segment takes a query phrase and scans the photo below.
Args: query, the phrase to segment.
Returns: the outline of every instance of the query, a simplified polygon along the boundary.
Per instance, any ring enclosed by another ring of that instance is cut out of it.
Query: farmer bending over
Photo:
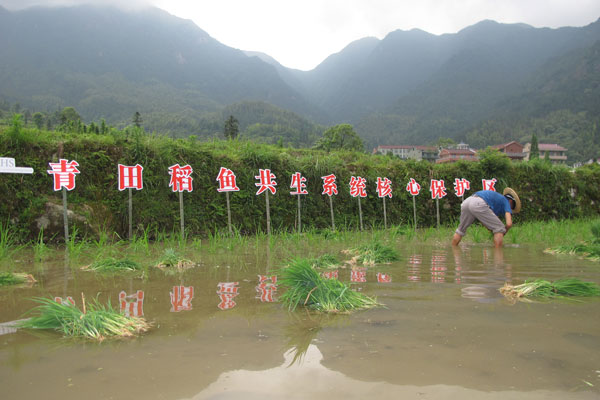
[[[479,191],[468,198],[462,203],[459,227],[456,230],[452,240],[452,245],[457,246],[466,232],[469,226],[476,220],[480,222],[493,233],[495,247],[501,247],[503,243],[503,237],[512,226],[512,213],[518,213],[521,208],[521,202],[516,192],[510,188],[506,188],[502,194],[493,191],[485,190]],[[499,217],[504,216],[506,224],[503,224]]]

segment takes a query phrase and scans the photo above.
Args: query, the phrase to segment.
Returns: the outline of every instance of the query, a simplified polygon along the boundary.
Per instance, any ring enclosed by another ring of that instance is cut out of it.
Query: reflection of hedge
[[[441,221],[446,224],[454,224],[460,214],[460,199],[454,195],[453,183],[455,178],[467,178],[471,183],[469,194],[481,188],[481,179],[496,178],[498,192],[508,185],[518,192],[523,202],[523,209],[515,221],[586,216],[598,214],[600,197],[600,165],[587,166],[572,172],[565,167],[551,167],[543,161],[519,164],[510,163],[502,157],[489,153],[483,162],[460,162],[452,164],[436,165],[425,162],[404,161],[387,157],[345,152],[328,154],[320,151],[281,148],[247,142],[199,142],[188,139],[172,140],[164,137],[132,136],[126,139],[123,132],[113,131],[111,136],[58,134],[25,130],[18,138],[5,133],[0,136],[0,156],[15,158],[18,166],[34,167],[34,176],[0,175],[3,205],[0,209],[0,220],[9,220],[18,228],[21,239],[30,239],[38,235],[34,220],[44,211],[44,204],[51,199],[60,204],[60,193],[52,191],[52,177],[46,173],[48,162],[57,160],[60,146],[63,150],[63,158],[78,161],[81,173],[76,177],[77,186],[69,195],[69,204],[86,214],[92,223],[124,235],[127,230],[127,193],[117,191],[117,163],[132,165],[139,163],[144,167],[144,190],[133,192],[134,224],[139,227],[156,227],[160,230],[177,231],[179,222],[179,197],[168,188],[168,167],[176,163],[192,165],[194,172],[194,193],[184,193],[185,221],[189,234],[204,234],[227,226],[225,194],[216,192],[216,177],[221,166],[233,169],[241,191],[230,195],[234,224],[244,232],[266,231],[264,195],[256,196],[255,176],[260,168],[270,168],[277,177],[277,194],[270,197],[272,225],[275,229],[294,230],[297,197],[289,195],[291,175],[298,170],[307,178],[308,195],[303,196],[302,221],[304,227],[326,228],[330,226],[329,202],[326,195],[322,195],[322,176],[336,173],[339,193],[333,200],[337,226],[358,228],[358,201],[349,195],[348,184],[352,175],[366,177],[368,198],[361,200],[365,226],[383,224],[382,201],[376,194],[376,180],[378,176],[387,177],[393,181],[393,198],[386,200],[389,224],[412,224],[412,198],[405,189],[409,178],[414,177],[422,186],[421,194],[416,198],[419,226],[435,225],[435,202],[430,198],[429,179],[444,179],[448,196],[440,201]]]

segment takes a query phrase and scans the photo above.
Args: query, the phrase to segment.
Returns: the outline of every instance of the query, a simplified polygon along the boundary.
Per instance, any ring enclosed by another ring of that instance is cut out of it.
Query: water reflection
[[[239,287],[239,282],[219,282],[217,287],[217,294],[219,295],[220,303],[216,306],[222,310],[228,310],[233,308],[236,306],[236,302],[233,299],[240,294],[238,293]]]
[[[447,269],[446,262],[446,252],[442,250],[434,250],[431,260],[431,269],[430,267],[431,275],[431,283],[444,283]]]
[[[353,267],[351,271],[351,282],[356,283],[364,283],[368,280],[366,278],[367,268],[365,267]]]
[[[408,277],[407,277],[409,281],[417,282],[421,280],[420,275],[420,270],[422,262],[422,256],[419,254],[414,254],[409,257],[408,273]]]
[[[129,295],[124,291],[120,291],[119,296],[120,312],[126,316],[141,317],[144,315],[143,309],[144,295],[144,291],[138,290],[133,294]]]
[[[392,281],[391,275],[383,273],[378,272],[377,275],[377,282],[380,283],[391,283]]]
[[[338,270],[334,270],[332,271],[326,271],[321,274],[324,278],[329,279],[338,279],[339,273],[338,275]]]
[[[70,296],[68,296],[64,298],[56,296],[55,298],[54,296],[54,301],[62,305],[68,305],[75,306],[75,302],[73,298]]]
[[[262,302],[275,302],[274,295],[277,290],[277,276],[275,275],[270,276],[264,275],[258,275],[258,284],[255,288],[259,295],[257,297]]]
[[[181,285],[179,286],[173,286],[172,290],[170,294],[171,307],[170,312],[188,311],[192,310],[192,302],[194,295],[194,286],[185,286]]]

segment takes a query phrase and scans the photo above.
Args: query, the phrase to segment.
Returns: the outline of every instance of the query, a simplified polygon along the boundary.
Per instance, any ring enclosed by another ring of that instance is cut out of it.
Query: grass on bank
[[[381,305],[375,299],[350,289],[350,287],[336,279],[327,279],[321,276],[313,266],[314,260],[308,259],[293,259],[286,268],[281,269],[280,285],[288,290],[280,298],[281,302],[291,311],[295,310],[298,306],[303,306],[309,309],[322,312],[333,313],[373,308]]]
[[[89,265],[85,266],[80,269],[87,270],[97,272],[109,273],[128,272],[141,270],[142,266],[138,263],[127,259],[117,259],[111,257],[98,260]]]
[[[499,289],[502,294],[510,299],[517,299],[527,297],[552,299],[550,298],[581,297],[593,297],[600,296],[600,287],[597,283],[583,281],[575,278],[564,278],[553,282],[542,279],[527,280],[522,284],[514,286],[507,283]]]
[[[41,297],[33,299],[38,305],[28,312],[38,314],[18,324],[20,328],[31,329],[56,330],[67,337],[86,338],[101,341],[107,338],[121,338],[137,336],[151,328],[144,318],[126,316],[121,314],[111,306],[110,302],[106,305],[100,304],[96,298],[86,306],[83,295],[83,311],[70,304],[61,304],[51,299]]]
[[[590,231],[592,235],[591,239],[582,243],[562,245],[545,250],[549,253],[554,254],[572,254],[579,255],[588,259],[599,261],[600,259],[600,222],[595,222],[590,226]]]
[[[5,272],[0,272],[0,286],[20,285],[21,284],[35,283],[36,281],[34,277],[30,274],[23,273]]]

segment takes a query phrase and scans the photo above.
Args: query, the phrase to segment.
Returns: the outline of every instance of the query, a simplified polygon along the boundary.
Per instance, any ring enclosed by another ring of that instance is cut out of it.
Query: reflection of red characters
[[[408,273],[409,271],[408,280],[411,281],[420,281],[420,266],[422,262],[422,256],[417,254],[416,254],[409,256],[409,262]]]
[[[377,273],[377,282],[382,283],[391,283],[392,281],[392,279],[390,275],[382,273]]]
[[[222,310],[226,310],[234,308],[236,305],[235,301],[232,299],[237,296],[239,287],[239,282],[218,282],[218,288],[217,293],[221,301],[218,305],[218,308]]]
[[[125,291],[121,291],[119,294],[120,312],[126,316],[140,317],[144,315],[143,310],[144,291],[138,290],[135,294],[127,295]]]
[[[182,286],[174,286],[173,290],[170,294],[171,303],[172,307],[170,311],[171,312],[187,311],[192,310],[192,304],[191,304],[194,294],[194,290],[193,286],[188,287]]]
[[[366,268],[358,268],[351,271],[351,282],[358,283],[363,283],[367,281],[366,278]]]
[[[67,298],[56,297],[55,296],[54,301],[60,304],[65,305],[70,305],[75,306],[75,303],[72,297],[70,296],[65,297]]]
[[[259,299],[263,302],[274,302],[274,295],[277,290],[277,275],[270,276],[262,275],[258,275],[259,280],[259,284],[255,287],[257,292],[259,292]]]
[[[443,254],[433,254],[431,264],[431,281],[434,283],[445,283],[445,274],[447,270],[446,263],[446,255],[442,253]]]
[[[338,270],[333,270],[335,271],[328,271],[324,272],[321,274],[324,278],[329,279],[338,279]]]

